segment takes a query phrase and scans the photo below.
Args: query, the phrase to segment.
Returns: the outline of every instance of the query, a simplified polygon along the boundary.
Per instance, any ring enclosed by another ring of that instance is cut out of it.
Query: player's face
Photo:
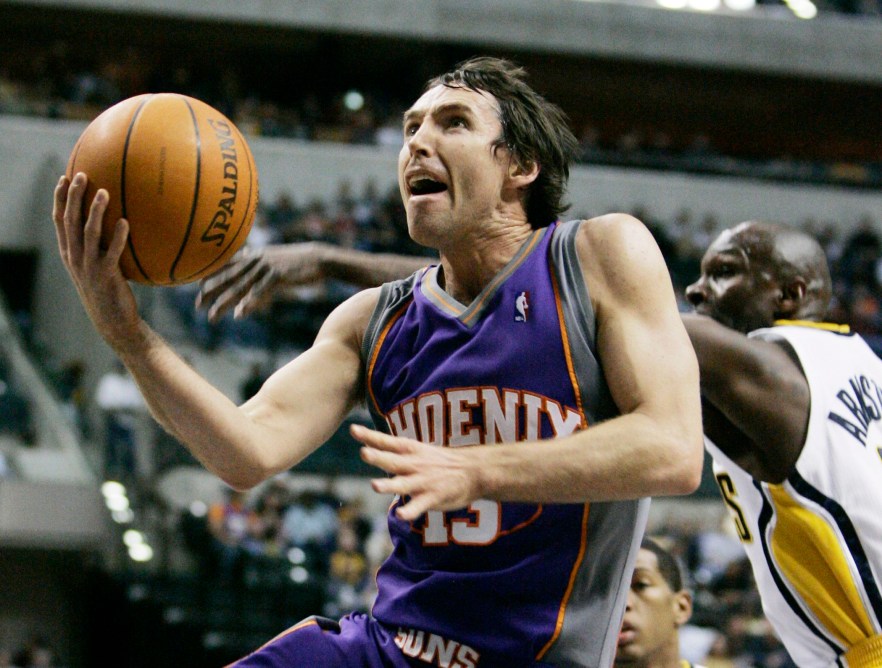
[[[725,231],[713,242],[704,255],[701,265],[701,277],[686,289],[686,297],[699,314],[706,315],[729,327],[745,333],[759,328],[773,325],[780,295],[780,288],[771,269],[771,261],[760,245],[751,241],[750,228],[743,225]]]
[[[425,92],[404,115],[404,143],[399,156],[398,172],[400,190],[405,207],[410,234],[418,243],[438,248],[472,229],[472,225],[488,219],[500,204],[509,162],[509,152],[503,148],[495,149],[494,144],[502,133],[499,105],[492,95],[463,88],[451,88],[439,85]]]
[[[647,665],[652,660],[658,661],[668,654],[678,654],[678,645],[677,628],[688,619],[690,609],[687,592],[673,592],[659,571],[656,554],[642,548],[638,554],[629,592],[615,659],[615,667],[638,667]]]

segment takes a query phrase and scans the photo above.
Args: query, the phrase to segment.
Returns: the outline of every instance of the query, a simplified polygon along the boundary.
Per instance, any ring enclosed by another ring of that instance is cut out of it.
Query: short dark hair
[[[672,553],[664,548],[658,543],[650,538],[644,538],[641,544],[641,548],[649,551],[655,554],[657,559],[658,567],[660,573],[673,592],[677,592],[684,588],[682,571],[678,562]]]
[[[569,176],[569,169],[577,153],[578,141],[570,128],[564,112],[530,87],[525,81],[526,71],[508,60],[491,57],[475,57],[460,63],[451,71],[434,78],[427,83],[425,90],[441,85],[452,88],[460,87],[492,94],[499,103],[501,112],[502,136],[497,139],[493,149],[506,146],[518,164],[524,167],[537,163],[540,169],[538,177],[528,189],[525,206],[528,220],[534,228],[544,227],[556,221],[569,206],[563,202]]]

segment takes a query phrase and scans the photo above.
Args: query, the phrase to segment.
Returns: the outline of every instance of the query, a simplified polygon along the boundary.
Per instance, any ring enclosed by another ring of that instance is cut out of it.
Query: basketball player
[[[783,227],[761,222],[746,222],[722,233],[704,254],[700,279],[687,288],[687,296],[699,315],[686,315],[685,322],[700,362],[706,444],[714,459],[716,479],[751,562],[765,613],[795,662],[802,668],[837,666],[863,668],[882,665],[882,475],[882,363],[862,339],[844,326],[823,322],[831,295],[831,281],[823,249],[811,236]]]
[[[717,481],[753,567],[766,614],[794,660],[801,666],[882,666],[882,593],[882,526],[878,509],[882,508],[882,436],[879,425],[882,412],[882,364],[862,340],[845,327],[823,322],[832,291],[825,255],[815,240],[794,230],[761,222],[746,222],[724,232],[705,253],[701,278],[687,289],[687,296],[700,315],[683,315],[700,363],[707,449],[714,456]],[[271,291],[272,282],[295,282],[300,275],[329,273],[356,280],[366,278],[367,262],[349,250],[278,248],[271,258],[237,258],[225,276],[219,274],[203,283],[203,303],[221,311],[236,303],[239,312],[248,312]],[[382,262],[384,270],[399,269],[423,260],[403,257]],[[273,278],[252,291],[254,274]],[[346,263],[360,271],[340,270]]]
[[[139,317],[133,295],[117,266],[128,226],[120,220],[106,252],[98,242],[108,195],[99,189],[85,221],[81,220],[86,174],[59,181],[54,212],[62,258],[98,331],[130,368],[156,418],[212,471],[234,488],[247,488],[298,463],[327,440],[358,401],[365,400],[380,431],[352,427],[364,460],[389,474],[371,482],[376,492],[395,495],[388,519],[394,550],[377,575],[378,593],[371,615],[307,619],[238,662],[236,666],[404,666],[495,667],[544,666],[598,667],[612,665],[630,577],[646,518],[649,496],[690,493],[699,483],[702,461],[698,371],[660,251],[642,223],[624,214],[558,225],[569,167],[577,144],[561,113],[525,84],[521,70],[504,61],[480,57],[434,80],[406,113],[398,176],[411,237],[439,251],[440,263],[397,282],[356,294],[328,316],[311,348],[271,376],[256,395],[238,407],[183,362]],[[525,294],[524,320],[517,321],[516,299]]]
[[[633,574],[615,660],[615,668],[703,668],[680,658],[678,629],[688,622],[692,614],[692,596],[684,586],[682,572],[674,556],[651,538],[643,538]]]

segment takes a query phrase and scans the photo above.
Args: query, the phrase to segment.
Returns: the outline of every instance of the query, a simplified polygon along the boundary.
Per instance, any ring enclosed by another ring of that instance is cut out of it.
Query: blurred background
[[[419,95],[425,80],[476,54],[506,56],[527,67],[532,85],[566,110],[583,148],[570,185],[571,218],[621,211],[640,217],[656,235],[679,291],[696,277],[702,251],[719,230],[742,220],[761,218],[800,226],[816,235],[828,253],[835,280],[834,319],[850,324],[882,352],[882,2],[878,0],[468,0],[215,0],[199,3],[177,0],[0,1],[0,666],[220,666],[243,655],[308,614],[337,615],[371,606],[374,571],[388,549],[383,519],[388,500],[370,492],[366,470],[344,428],[301,466],[244,495],[231,492],[153,424],[132,381],[93,332],[59,260],[50,216],[52,191],[78,135],[99,112],[126,97],[145,92],[180,92],[200,98],[224,112],[247,135],[260,173],[261,203],[249,245],[314,239],[364,249],[423,253],[407,239],[395,178],[401,113]],[[654,502],[649,532],[666,540],[684,561],[696,599],[696,614],[682,636],[684,656],[713,668],[793,665],[764,622],[748,567],[707,468],[701,488],[689,497]],[[303,291],[297,303],[277,303],[263,315],[211,324],[192,306],[197,287],[135,288],[145,317],[201,372],[237,402],[248,398],[266,375],[307,347],[326,314],[355,288],[329,282]],[[367,414],[356,410],[347,421],[367,422]]]

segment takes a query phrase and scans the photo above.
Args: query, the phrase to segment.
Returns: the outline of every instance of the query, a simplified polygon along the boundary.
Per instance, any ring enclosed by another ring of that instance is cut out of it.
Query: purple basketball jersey
[[[594,351],[594,318],[574,246],[578,221],[537,230],[470,306],[461,305],[440,288],[437,267],[429,267],[406,280],[385,285],[365,340],[368,402],[378,429],[443,447],[556,438],[617,414]],[[610,666],[633,561],[646,518],[647,503],[529,504],[479,500],[460,511],[431,511],[415,522],[403,522],[390,511],[389,524],[394,550],[378,574],[379,595],[371,613],[394,633],[403,652],[432,666]]]

